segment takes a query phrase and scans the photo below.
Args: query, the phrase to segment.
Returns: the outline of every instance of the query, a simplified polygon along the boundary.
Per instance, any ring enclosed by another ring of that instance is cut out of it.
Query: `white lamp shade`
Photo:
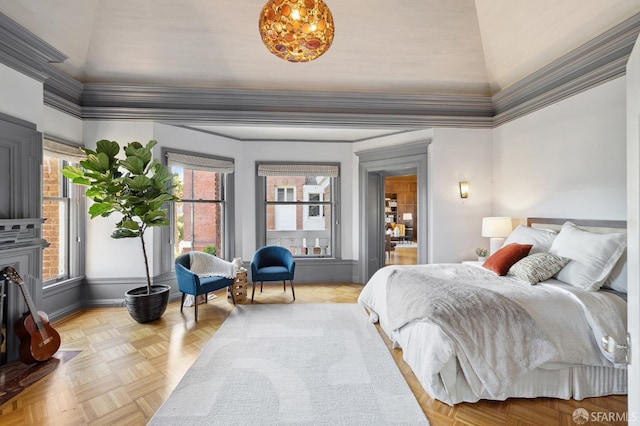
[[[412,213],[403,213],[403,215],[402,219],[405,221],[410,221],[414,218],[412,218]]]
[[[510,235],[512,231],[512,225],[511,218],[507,217],[485,217],[482,221],[482,236],[492,238],[504,238]]]

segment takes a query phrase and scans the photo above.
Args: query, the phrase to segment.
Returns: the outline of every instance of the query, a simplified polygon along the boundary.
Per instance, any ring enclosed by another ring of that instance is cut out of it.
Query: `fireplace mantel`
[[[37,125],[0,113],[0,173],[2,177],[0,181],[0,220],[0,269],[11,265],[19,273],[34,300],[36,309],[41,309],[43,299],[42,276],[42,264],[43,250],[48,244],[42,237],[42,164],[43,148],[42,135],[37,129]],[[6,328],[5,353],[8,362],[18,358],[19,340],[13,330],[14,324],[27,309],[18,285],[10,282],[5,282],[5,301],[4,324]]]
[[[17,247],[26,246],[39,245],[45,248],[48,244],[40,238],[42,225],[46,219],[40,218],[29,218],[27,219],[0,219],[0,250],[13,249]]]
[[[40,268],[43,249],[48,246],[47,242],[41,238],[41,229],[45,219],[39,218],[30,218],[28,219],[0,219],[0,271],[6,266],[11,266],[16,269],[25,283],[27,289],[36,303],[36,307],[41,306],[42,296],[42,282]],[[2,361],[11,361],[18,358],[19,340],[13,331],[13,325],[27,309],[22,295],[16,284],[6,281],[4,286],[6,295],[6,307],[3,322],[4,328],[3,332],[6,340],[6,353],[1,355]]]

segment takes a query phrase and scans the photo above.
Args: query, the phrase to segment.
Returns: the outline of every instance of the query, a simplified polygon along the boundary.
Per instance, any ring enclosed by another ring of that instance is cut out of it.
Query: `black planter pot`
[[[167,306],[171,287],[164,285],[151,285],[151,294],[147,294],[147,287],[140,287],[129,290],[125,294],[125,303],[130,314],[133,319],[140,323],[144,323],[154,321],[160,318],[165,311]]]

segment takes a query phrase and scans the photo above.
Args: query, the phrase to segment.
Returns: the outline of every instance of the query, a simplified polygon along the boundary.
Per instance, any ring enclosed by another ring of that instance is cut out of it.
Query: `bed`
[[[549,397],[580,400],[589,397],[627,393],[626,351],[622,348],[610,347],[610,352],[601,344],[603,336],[611,336],[618,342],[626,341],[626,224],[622,221],[594,221],[530,218],[525,225],[518,225],[499,250],[483,264],[389,265],[376,272],[364,287],[357,301],[369,311],[370,321],[377,322],[396,347],[402,348],[404,358],[426,391],[433,397],[450,405],[483,399],[498,400],[514,397]]]

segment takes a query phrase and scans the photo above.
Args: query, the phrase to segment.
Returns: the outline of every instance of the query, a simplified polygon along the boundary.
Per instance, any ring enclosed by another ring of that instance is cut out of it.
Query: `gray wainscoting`
[[[134,277],[132,278],[86,278],[64,283],[57,286],[52,286],[45,289],[44,302],[51,321],[55,321],[84,308],[107,307],[124,307],[124,293],[129,289],[146,285],[145,277]],[[294,284],[333,283],[358,283],[358,261],[354,260],[326,259],[297,259]],[[153,284],[165,284],[172,287],[170,297],[171,301],[179,300],[181,296],[176,281],[174,271],[153,277]],[[245,262],[244,267],[248,269],[248,283],[252,283],[249,263]],[[79,301],[69,305],[69,300]]]

